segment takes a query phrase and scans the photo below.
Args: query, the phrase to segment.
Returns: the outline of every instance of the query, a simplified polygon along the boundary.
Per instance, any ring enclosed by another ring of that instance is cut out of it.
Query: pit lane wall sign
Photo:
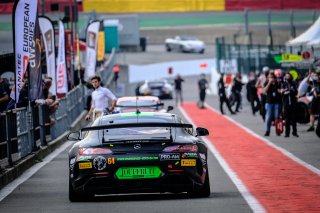
[[[62,94],[68,93],[66,92],[68,91],[67,80],[66,63],[65,56],[65,31],[64,26],[61,20],[59,22],[59,39],[57,65],[57,93]]]
[[[87,48],[86,51],[86,60],[85,79],[87,80],[94,76],[95,74],[96,68],[97,54],[98,36],[100,25],[100,21],[94,21],[89,24],[87,28],[86,39]]]
[[[42,35],[43,41],[45,48],[47,71],[47,75],[52,78],[52,84],[50,88],[50,90],[51,94],[56,95],[56,70],[55,51],[54,34],[54,30],[53,25],[50,19],[47,17],[41,16],[43,17],[39,17],[39,22],[40,28]]]
[[[30,53],[33,46],[34,41],[35,25],[37,14],[37,1],[31,0],[17,0],[14,2],[13,15],[14,48],[15,60],[15,98],[16,102],[19,102],[19,97],[21,89],[23,84],[23,80],[26,75],[27,68],[30,60]]]
[[[226,74],[236,74],[238,71],[238,67],[237,60],[235,59],[223,59],[219,61],[220,65],[220,72]]]

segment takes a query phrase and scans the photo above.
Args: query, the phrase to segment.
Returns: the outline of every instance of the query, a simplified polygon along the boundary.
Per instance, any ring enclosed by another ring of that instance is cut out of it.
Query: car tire
[[[207,169],[206,174],[205,181],[202,187],[200,188],[196,188],[191,191],[188,192],[188,194],[192,197],[209,197],[211,193],[210,184],[208,168]]]
[[[181,46],[179,48],[180,52],[184,53],[185,51],[183,45],[179,45]]]
[[[87,201],[93,198],[93,196],[87,195],[83,195],[78,193],[73,189],[72,184],[70,178],[69,181],[69,201],[72,202],[76,202]]]
[[[203,49],[198,53],[203,54],[205,53],[205,49]]]
[[[166,46],[166,50],[167,52],[171,52],[171,49],[169,45],[167,43]]]

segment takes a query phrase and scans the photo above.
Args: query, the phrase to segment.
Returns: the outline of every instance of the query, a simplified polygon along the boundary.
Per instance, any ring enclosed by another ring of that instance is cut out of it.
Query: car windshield
[[[181,40],[187,41],[190,40],[194,41],[199,40],[195,37],[193,36],[181,36],[181,38],[180,36]]]
[[[165,83],[162,81],[155,81],[151,82],[148,82],[148,85],[152,87],[157,87],[164,86]]]
[[[117,104],[119,106],[127,107],[134,106],[155,106],[157,103],[155,101],[151,100],[138,100],[137,102],[135,101],[123,101]]]

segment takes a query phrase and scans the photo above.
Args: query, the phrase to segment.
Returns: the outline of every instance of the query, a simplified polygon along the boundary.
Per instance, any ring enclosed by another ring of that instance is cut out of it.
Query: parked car
[[[193,36],[190,36],[184,35],[182,36],[177,36],[174,38],[169,38],[165,40],[165,45],[167,52],[169,52],[173,50],[183,52],[195,52],[203,54],[205,51],[205,46],[204,42]]]
[[[165,80],[155,80],[153,81],[147,81],[139,87],[139,91],[140,95],[149,96],[155,96],[160,98],[161,99],[172,99],[173,97],[173,86]]]

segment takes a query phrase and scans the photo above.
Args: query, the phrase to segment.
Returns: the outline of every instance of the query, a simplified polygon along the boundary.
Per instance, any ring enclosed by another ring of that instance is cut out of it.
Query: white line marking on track
[[[16,189],[18,186],[27,180],[39,170],[48,163],[50,162],[57,156],[71,145],[71,143],[69,142],[67,142],[58,148],[53,152],[46,157],[44,158],[42,162],[38,163],[31,167],[27,170],[19,177],[10,183],[0,190],[0,202]]]
[[[270,141],[254,132],[248,128],[239,123],[231,118],[227,116],[223,116],[227,119],[247,132],[252,135],[261,140],[268,145],[279,151],[286,156],[292,160],[305,167],[318,175],[320,175],[320,170],[304,161],[295,156],[290,152],[288,151],[283,148],[276,145]],[[210,106],[206,104],[206,107],[217,113],[221,113],[217,111],[217,110]]]
[[[265,209],[260,203],[250,192],[245,185],[237,175],[230,167],[222,156],[216,148],[207,138],[203,137],[202,139],[203,139],[208,146],[208,147],[215,157],[221,166],[230,178],[231,180],[235,185],[252,210],[257,213],[265,213],[266,211]],[[192,120],[183,109],[180,106],[178,107],[180,111],[187,120],[195,126]]]

